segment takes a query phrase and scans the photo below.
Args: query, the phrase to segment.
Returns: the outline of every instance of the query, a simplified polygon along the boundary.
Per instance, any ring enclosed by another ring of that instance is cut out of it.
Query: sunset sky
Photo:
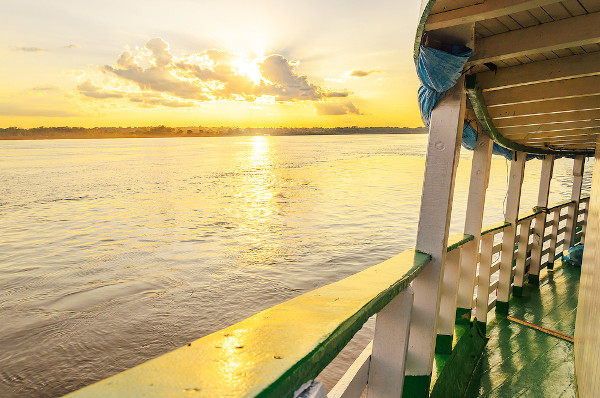
[[[255,127],[368,126],[421,126],[416,97],[418,83],[414,71],[412,52],[419,2],[392,0],[359,1],[353,0],[254,1],[226,0],[116,1],[40,0],[0,0],[0,127],[73,126],[129,126],[152,125],[186,126],[190,125]]]

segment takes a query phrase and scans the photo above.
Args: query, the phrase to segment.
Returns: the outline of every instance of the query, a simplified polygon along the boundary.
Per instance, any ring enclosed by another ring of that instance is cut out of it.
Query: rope
[[[572,337],[544,327],[528,322],[524,320],[518,319],[511,316],[507,316],[507,319],[514,322],[531,328],[542,332],[547,334],[569,342],[574,344],[574,338]]]

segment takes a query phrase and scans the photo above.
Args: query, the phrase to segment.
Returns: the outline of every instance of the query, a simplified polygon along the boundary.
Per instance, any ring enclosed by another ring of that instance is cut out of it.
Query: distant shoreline
[[[248,128],[226,127],[184,127],[176,128],[161,126],[155,127],[110,127],[92,128],[66,127],[42,127],[30,129],[10,128],[0,129],[0,140],[32,140],[55,139],[92,139],[115,138],[162,138],[185,137],[226,137],[249,136],[304,136],[315,135],[319,136],[342,135],[373,134],[424,134],[428,132],[426,128],[372,127],[309,128]]]

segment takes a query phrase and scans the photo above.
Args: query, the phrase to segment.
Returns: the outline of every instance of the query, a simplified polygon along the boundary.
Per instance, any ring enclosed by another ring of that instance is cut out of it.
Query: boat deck
[[[487,326],[488,341],[470,390],[471,396],[488,397],[576,397],[576,391],[574,371],[574,347],[572,343],[515,322],[505,318],[490,316],[491,320]],[[522,297],[513,297],[510,301],[510,316],[517,318],[569,336],[573,336],[577,306],[580,269],[557,261],[554,272],[549,272],[545,269],[541,272],[539,289],[528,284],[524,286]],[[436,354],[434,372],[439,373],[448,356]],[[465,328],[457,328],[457,334],[461,336]]]

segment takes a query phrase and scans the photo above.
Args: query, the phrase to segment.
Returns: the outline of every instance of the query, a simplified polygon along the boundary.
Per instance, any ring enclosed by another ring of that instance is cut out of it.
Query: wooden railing
[[[368,385],[368,397],[401,395],[413,308],[413,293],[410,283],[431,260],[429,255],[409,250],[389,260],[335,283],[320,288],[268,309],[230,327],[197,340],[181,348],[119,374],[70,394],[69,397],[184,396],[197,392],[202,396],[245,396],[357,398],[361,396]],[[547,209],[538,209],[517,219],[516,228],[508,229],[511,223],[503,222],[484,229],[481,233],[480,247],[475,252],[478,265],[472,307],[476,320],[484,329],[489,311],[496,307],[499,287],[506,285],[518,296],[527,275],[534,284],[540,268],[551,268],[558,253],[567,246],[565,235],[569,228],[576,230],[574,239],[584,240],[589,197],[578,202],[572,201],[560,203]],[[473,236],[460,234],[448,239],[441,289],[437,330],[438,336],[453,336],[463,247],[474,240]],[[327,396],[322,385],[312,381],[337,355],[369,318],[377,313],[374,338],[363,351]],[[517,244],[509,248],[513,261],[508,283],[503,284],[500,258],[507,229],[517,234]],[[543,224],[543,236],[536,238],[534,221]]]
[[[565,201],[546,209],[538,209],[520,216],[515,227],[517,242],[512,248],[512,266],[507,285],[514,296],[520,296],[524,282],[530,274],[532,258],[541,260],[537,270],[545,268],[552,269],[555,259],[559,257],[562,251],[570,246],[564,241],[568,223],[574,221],[569,218],[569,210],[574,210],[576,201]],[[511,224],[507,222],[502,222],[486,228],[481,232],[481,244],[477,252],[478,271],[476,277],[475,291],[472,302],[472,314],[484,331],[488,313],[497,306],[498,289],[502,284],[501,278],[507,276],[501,275],[500,260],[506,231]],[[448,239],[448,254],[445,262],[437,330],[438,336],[452,336],[454,329],[457,297],[459,289],[460,266],[463,246],[472,241],[473,237],[469,235],[456,235]],[[373,343],[377,344],[377,333],[374,340],[365,349],[327,396],[329,398],[360,398],[366,387],[372,388],[372,384],[368,382],[370,375],[369,367]],[[583,240],[585,233],[584,229],[589,197],[579,200],[576,226],[578,230],[575,236]],[[534,240],[535,222],[544,222],[544,233],[541,240]],[[534,284],[540,279],[533,277],[529,279]],[[539,253],[536,258],[535,252]]]

